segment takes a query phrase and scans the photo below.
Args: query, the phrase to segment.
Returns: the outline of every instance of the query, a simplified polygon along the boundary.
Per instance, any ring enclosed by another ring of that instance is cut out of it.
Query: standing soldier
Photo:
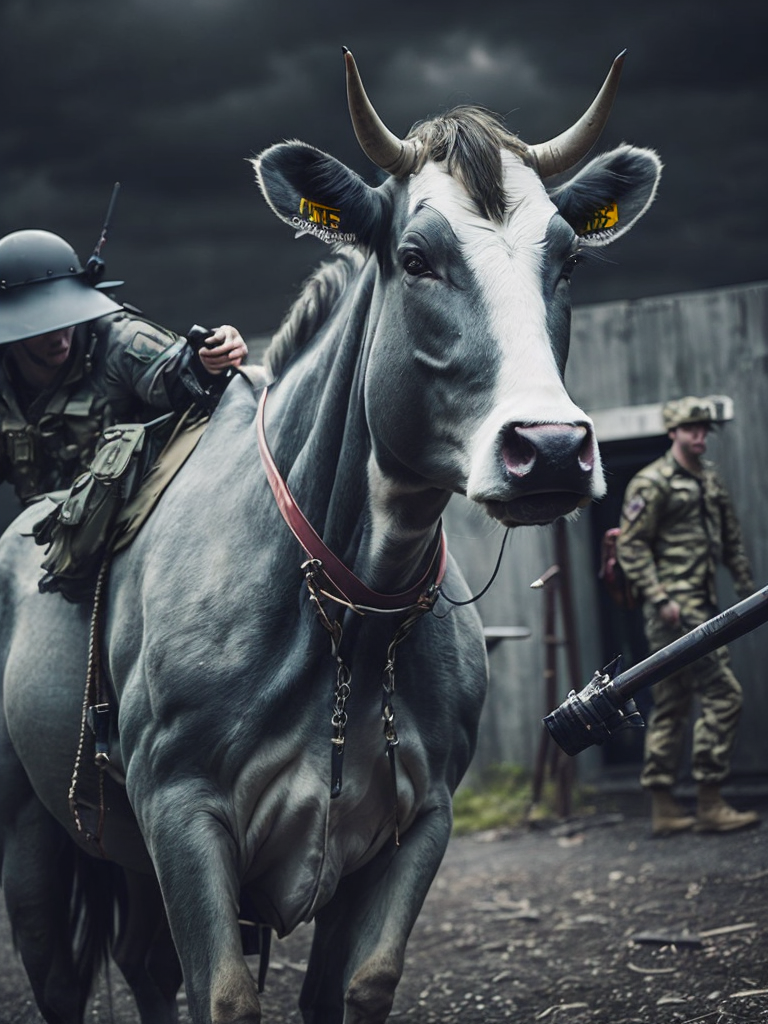
[[[659,650],[717,613],[715,565],[720,561],[730,570],[740,599],[756,590],[739,527],[728,493],[713,462],[704,459],[707,436],[714,420],[711,402],[707,398],[685,397],[665,404],[662,417],[672,443],[666,454],[643,469],[630,481],[624,499],[617,551],[621,567],[643,601],[644,628],[651,652]],[[646,736],[641,785],[652,792],[652,834],[667,835],[692,828],[698,831],[725,832],[757,823],[755,811],[738,812],[721,797],[720,785],[726,777],[742,703],[742,690],[730,667],[727,650],[722,647],[653,686],[654,706]],[[672,797],[683,751],[685,728],[695,694],[701,698],[701,713],[693,728],[692,775],[698,786],[696,817],[686,814]]]

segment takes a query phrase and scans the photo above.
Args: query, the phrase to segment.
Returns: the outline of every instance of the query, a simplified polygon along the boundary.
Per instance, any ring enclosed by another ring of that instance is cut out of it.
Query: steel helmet
[[[0,345],[36,336],[91,320],[123,308],[94,287],[86,276],[75,251],[64,239],[50,232],[41,230],[20,230],[0,238]]]

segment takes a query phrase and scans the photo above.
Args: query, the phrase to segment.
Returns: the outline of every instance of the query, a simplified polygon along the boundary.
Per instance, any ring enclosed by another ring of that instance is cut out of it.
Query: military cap
[[[665,430],[674,429],[682,425],[687,425],[695,423],[713,423],[714,419],[712,401],[707,397],[686,396],[666,403],[663,407],[662,413]]]
[[[43,230],[30,229],[13,232],[0,239],[0,345],[26,339],[95,319],[122,308],[91,283],[74,250],[62,237]]]

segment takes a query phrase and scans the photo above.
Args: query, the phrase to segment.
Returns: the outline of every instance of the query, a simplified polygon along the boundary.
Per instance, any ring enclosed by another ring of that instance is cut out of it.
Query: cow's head
[[[298,231],[359,248],[377,261],[377,283],[372,295],[365,348],[366,411],[377,463],[388,473],[465,494],[506,526],[548,522],[603,494],[605,487],[592,421],[570,400],[563,382],[570,332],[570,277],[577,262],[594,247],[605,246],[630,228],[653,201],[662,165],[655,153],[626,145],[592,160],[568,182],[548,192],[543,180],[573,166],[590,149],[602,129],[615,94],[621,62],[619,57],[594,103],[576,125],[551,142],[530,147],[507,131],[496,117],[477,107],[465,107],[415,126],[404,141],[386,130],[366,99],[351,53],[346,52],[348,94],[355,132],[365,151],[390,177],[378,188],[370,188],[353,171],[321,151],[296,141],[271,147],[254,162],[261,187],[274,211]]]

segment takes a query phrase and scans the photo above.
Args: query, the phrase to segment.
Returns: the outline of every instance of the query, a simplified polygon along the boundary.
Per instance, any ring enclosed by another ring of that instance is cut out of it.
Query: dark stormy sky
[[[326,252],[322,243],[306,237],[299,240],[266,209],[245,158],[284,138],[300,138],[339,157],[375,184],[375,171],[357,147],[346,112],[341,45],[351,47],[370,95],[390,129],[403,135],[413,122],[462,102],[476,102],[504,114],[508,125],[530,143],[558,134],[584,111],[620,49],[629,49],[621,89],[600,150],[627,141],[657,149],[666,166],[658,201],[633,232],[605,252],[608,261],[573,281],[577,304],[765,280],[768,74],[768,5],[740,0],[686,0],[489,2],[485,0],[332,0],[3,0],[0,10],[0,72],[3,76],[0,166],[0,234],[26,227],[44,227],[66,236],[86,259],[96,240],[114,180],[123,189],[107,247],[108,276],[127,279],[121,294],[158,321],[181,331],[194,322],[235,322],[246,337],[273,331],[307,272]]]

